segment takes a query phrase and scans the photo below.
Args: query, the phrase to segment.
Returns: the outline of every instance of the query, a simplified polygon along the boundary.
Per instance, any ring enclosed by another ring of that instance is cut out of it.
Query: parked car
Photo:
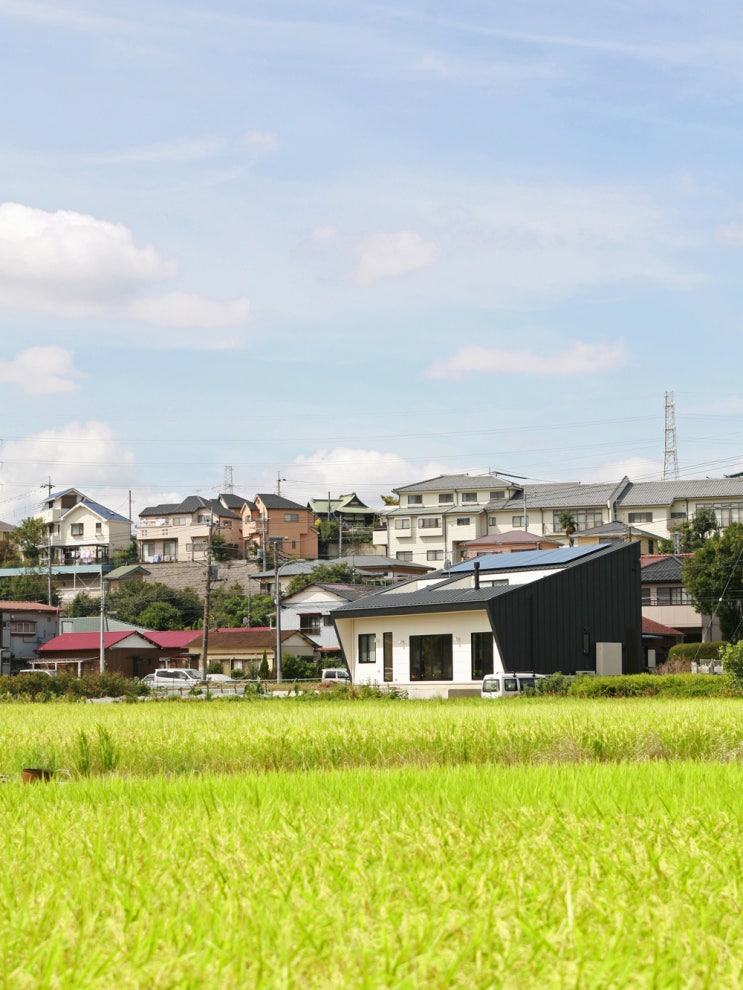
[[[55,673],[47,669],[37,668],[25,668],[18,671],[18,674],[35,674],[40,673],[52,677]]]
[[[350,683],[350,676],[348,672],[345,668],[327,668],[322,670],[321,679],[322,682],[340,683]]]
[[[206,675],[206,679],[208,683],[217,684],[222,684],[226,683],[231,684],[236,682],[230,677],[222,673],[211,673]]]
[[[183,691],[199,686],[202,682],[198,671],[190,668],[171,668],[167,669],[160,669],[144,677],[141,681],[151,687],[158,688],[169,688]]]
[[[517,696],[526,691],[534,692],[536,688],[536,680],[545,678],[545,675],[525,672],[509,673],[508,672],[487,675],[483,678],[481,690],[481,698],[496,698],[512,696]]]

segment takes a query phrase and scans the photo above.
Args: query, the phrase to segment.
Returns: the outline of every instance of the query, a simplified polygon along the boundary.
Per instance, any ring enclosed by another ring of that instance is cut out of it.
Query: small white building
[[[108,562],[115,551],[128,549],[131,541],[131,521],[124,516],[92,500],[76,489],[70,488],[49,495],[39,516],[47,527],[49,544],[53,565],[69,566],[102,564]]]
[[[314,583],[282,599],[281,606],[281,628],[301,631],[317,644],[319,651],[323,653],[340,653],[340,646],[331,613],[342,605],[370,595],[377,589],[369,586],[342,584]]]

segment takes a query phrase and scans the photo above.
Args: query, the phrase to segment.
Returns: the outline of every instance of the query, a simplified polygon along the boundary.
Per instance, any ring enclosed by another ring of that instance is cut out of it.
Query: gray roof
[[[267,509],[277,509],[298,510],[307,511],[307,506],[305,506],[283,497],[272,493],[258,493],[255,497],[257,500],[259,497]]]
[[[632,506],[669,505],[675,500],[724,498],[737,497],[743,498],[743,477],[736,478],[680,480],[632,483],[617,502],[624,507]]]
[[[219,495],[219,501],[228,508],[233,510],[236,512],[240,512],[244,504],[250,503],[248,499],[233,493],[223,493]]]
[[[655,540],[659,539],[657,535],[643,530],[632,524],[628,524],[618,521],[613,521],[592,528],[576,532],[575,536],[603,536],[609,538],[624,538],[629,535],[634,536],[643,536]]]
[[[86,497],[79,504],[83,505],[103,518],[109,521],[118,521],[129,522],[128,518],[98,503],[91,500]]]
[[[528,485],[511,494],[509,498],[493,500],[486,505],[488,510],[495,511],[502,509],[523,509],[525,494],[527,508],[570,509],[605,506],[626,486],[627,481],[593,484],[582,484],[578,482],[557,483],[537,485]]]
[[[217,499],[208,499],[201,496],[191,495],[179,503],[166,503],[147,507],[139,513],[140,518],[146,516],[163,516],[181,512],[185,514],[196,512],[200,508],[206,509],[223,518],[240,518],[238,514],[225,506]]]
[[[474,490],[501,489],[513,487],[514,483],[495,474],[478,475],[457,474],[453,475],[443,475],[420,482],[392,489],[397,493],[457,490]]]
[[[106,579],[110,581],[120,580],[137,573],[150,576],[151,572],[140,564],[131,564],[117,567],[106,574]]]
[[[393,612],[401,609],[405,610],[432,611],[445,609],[452,606],[459,608],[479,608],[494,598],[514,590],[514,586],[488,586],[477,589],[471,588],[466,589],[451,587],[448,581],[434,586],[414,591],[392,593],[388,591],[375,593],[356,602],[350,602],[333,610],[333,615],[342,617],[347,613]]]
[[[680,555],[667,555],[660,557],[655,557],[647,563],[642,564],[640,574],[642,584],[654,583],[680,583],[682,579],[682,568],[684,557]]]

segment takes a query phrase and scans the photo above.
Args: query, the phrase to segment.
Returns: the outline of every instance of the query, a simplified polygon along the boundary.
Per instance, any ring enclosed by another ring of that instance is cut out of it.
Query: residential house
[[[357,546],[361,544],[371,544],[373,528],[379,512],[367,506],[355,493],[349,493],[334,499],[330,497],[309,499],[308,505],[315,517],[315,521],[332,522],[337,523],[338,533],[337,540],[333,540],[331,546],[337,549],[338,555],[342,555],[344,547]]]
[[[370,586],[317,582],[283,598],[281,604],[281,630],[299,630],[315,643],[319,653],[326,655],[340,653],[340,646],[332,619],[332,611],[346,602],[355,601],[374,593],[375,588]]]
[[[658,537],[634,525],[617,521],[613,521],[599,526],[580,531],[570,538],[573,544],[579,546],[617,541],[626,542],[636,542],[640,544],[642,554],[651,554],[655,552],[658,542]]]
[[[247,628],[209,630],[207,649],[207,662],[220,662],[224,672],[229,674],[234,669],[248,670],[251,666],[258,666],[265,655],[270,671],[275,671],[276,643],[276,630],[264,627]],[[292,655],[312,659],[316,654],[317,648],[314,642],[302,632],[290,629],[281,630],[281,655]],[[189,645],[192,666],[197,666],[203,646],[202,635],[200,631]]]
[[[683,585],[682,574],[683,561],[686,555],[666,554],[662,555],[646,555],[641,558],[642,611],[645,617],[678,630],[682,633],[686,642],[713,642],[721,639],[719,620],[716,615],[702,615],[693,608],[690,594]]]
[[[36,658],[36,649],[56,636],[58,631],[59,608],[34,602],[0,601],[0,674],[7,675],[30,665],[30,661]]]
[[[743,519],[743,477],[632,483],[626,476],[617,482],[598,484],[563,483],[524,485],[490,474],[481,476],[445,475],[396,489],[401,504],[383,512],[384,527],[375,528],[374,543],[391,555],[407,561],[430,562],[450,560],[455,564],[463,558],[468,544],[487,536],[521,530],[530,534],[580,544],[585,535],[601,542],[614,539],[639,539],[644,549],[657,550],[657,540],[670,538],[678,523],[691,518],[702,508],[714,510],[720,528]],[[565,513],[573,519],[574,533],[566,534],[563,523]]]
[[[168,503],[146,507],[139,515],[140,523],[135,530],[140,562],[150,563],[203,560],[207,552],[210,541],[216,535],[222,536],[235,557],[243,556],[244,552],[241,515],[236,509],[226,505],[224,501],[230,501],[236,506],[246,504],[248,500],[241,500],[236,496],[221,496],[216,500],[193,495],[178,503]]]
[[[13,525],[0,521],[0,565],[4,561],[11,555],[13,551],[11,535],[15,528]]]
[[[161,645],[163,633],[125,629],[113,631],[104,631],[103,638],[104,661],[106,671],[115,672],[127,677],[141,677],[163,665],[170,657],[182,657],[186,651],[181,644]],[[65,632],[37,649],[38,661],[36,665],[55,670],[67,670],[79,676],[85,673],[97,673],[100,667],[101,632]],[[191,632],[191,636],[200,634]]]
[[[627,673],[637,672],[644,667],[641,640],[640,547],[636,542],[490,555],[461,563],[336,608],[331,614],[353,682],[392,683],[416,696],[446,696],[463,691],[474,692],[485,673],[505,671]]]
[[[559,548],[562,544],[558,541],[539,536],[520,530],[513,530],[500,534],[493,534],[481,537],[470,542],[464,543],[462,550],[462,561],[491,553],[513,553],[534,550]]]
[[[399,560],[380,555],[371,555],[361,554],[321,561],[310,561],[304,560],[290,561],[281,565],[280,580],[282,593],[294,577],[300,574],[312,574],[317,567],[323,565],[346,565],[352,568],[361,583],[378,585],[403,582],[413,576],[424,574],[436,569],[432,567]],[[258,580],[261,594],[275,594],[276,572],[274,567],[257,573],[253,577]]]
[[[643,647],[646,668],[652,670],[667,659],[669,650],[676,644],[683,642],[684,634],[679,630],[667,626],[643,615],[642,622],[642,631]]]
[[[51,567],[45,567],[44,575],[51,580],[51,584],[61,604],[66,604],[73,600],[77,594],[84,593],[92,597],[99,597],[101,593],[101,586],[106,574],[114,568],[109,564],[77,564],[75,565],[55,565]],[[29,571],[26,567],[0,568],[0,578],[28,577]]]
[[[114,552],[127,549],[131,542],[131,521],[124,516],[92,500],[77,489],[69,488],[49,495],[41,512],[37,515],[47,527],[49,552],[53,566],[99,565],[108,563]]]
[[[242,537],[251,554],[262,557],[266,562],[274,548],[285,557],[317,558],[318,544],[318,535],[314,525],[314,514],[311,509],[278,495],[270,494],[257,494],[253,501],[246,501],[242,511]]]

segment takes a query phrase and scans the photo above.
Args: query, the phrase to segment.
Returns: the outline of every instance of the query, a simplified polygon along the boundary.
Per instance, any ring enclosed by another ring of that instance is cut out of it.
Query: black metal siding
[[[624,673],[636,673],[642,669],[641,628],[640,543],[626,543],[588,558],[548,577],[512,590],[505,596],[494,598],[488,605],[491,624],[506,669],[553,673],[595,669],[597,642],[622,643],[622,664]],[[584,630],[590,635],[589,655],[583,654]]]

